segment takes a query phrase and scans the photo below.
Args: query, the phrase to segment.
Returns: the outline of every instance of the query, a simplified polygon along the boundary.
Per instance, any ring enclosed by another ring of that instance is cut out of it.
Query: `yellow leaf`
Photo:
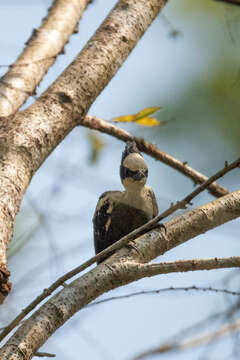
[[[148,127],[154,126],[158,126],[163,124],[160,122],[155,118],[147,117],[146,117],[136,120],[136,123],[143,126],[150,126]]]
[[[98,160],[100,154],[103,147],[104,147],[104,143],[101,137],[101,136],[98,135],[98,133],[91,130],[91,131],[88,132],[88,134],[90,142],[91,149],[90,156],[90,163],[93,164]]]
[[[146,126],[156,126],[160,125],[160,123],[156,118],[152,119],[148,116],[159,110],[160,108],[159,106],[155,106],[153,107],[148,107],[143,109],[136,114],[133,114],[116,117],[111,120],[114,122],[136,122],[141,125]],[[141,118],[144,121],[140,122]]]
[[[135,116],[135,120],[136,120],[147,117],[152,114],[159,110],[160,110],[161,107],[157,106],[153,107],[149,107],[145,108],[137,113]]]
[[[130,115],[126,115],[113,118],[112,121],[117,122],[130,122],[135,121],[136,115],[134,114]]]

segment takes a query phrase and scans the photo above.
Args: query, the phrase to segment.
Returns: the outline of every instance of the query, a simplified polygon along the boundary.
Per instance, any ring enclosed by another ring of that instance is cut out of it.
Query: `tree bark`
[[[78,123],[79,117],[83,119],[92,103],[108,83],[120,67],[151,23],[168,0],[120,0],[100,27],[74,61],[54,83],[32,106],[16,115],[1,119],[0,130],[0,223],[1,230],[0,237],[0,274],[4,274],[0,279],[0,301],[3,301],[9,290],[6,286],[8,279],[6,255],[6,249],[12,235],[15,218],[20,206],[22,198],[32,177],[45,159],[63,139]]]
[[[45,343],[47,339],[75,313],[81,309],[98,296],[110,290],[145,277],[167,272],[165,262],[163,264],[161,273],[160,268],[161,264],[157,264],[158,271],[149,271],[154,269],[154,265],[143,264],[158,256],[163,254],[174,247],[224,223],[233,220],[240,216],[240,190],[232,193],[189,212],[170,221],[166,225],[167,230],[166,235],[163,229],[155,229],[135,240],[133,249],[123,248],[106,261],[66,286],[43,305],[28,319],[22,325],[0,350],[0,358],[3,360],[22,360],[23,356],[28,359],[32,358],[37,350]],[[229,262],[225,263],[226,267],[234,267],[239,265],[239,259],[235,260],[229,257]],[[194,271],[194,262],[189,269]]]
[[[36,92],[36,88],[50,67],[55,61],[58,55],[63,53],[64,47],[68,41],[70,36],[74,33],[79,20],[83,12],[90,0],[55,0],[52,7],[48,10],[48,16],[44,19],[40,28],[34,29],[30,40],[26,43],[26,47],[15,63],[11,65],[9,71],[2,77],[0,85],[0,116],[8,116],[14,114],[24,103],[28,97]]]

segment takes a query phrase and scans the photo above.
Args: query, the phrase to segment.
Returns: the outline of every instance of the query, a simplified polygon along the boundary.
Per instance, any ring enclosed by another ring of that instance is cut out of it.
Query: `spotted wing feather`
[[[97,204],[93,219],[94,235],[94,242],[95,252],[96,254],[108,247],[111,244],[109,239],[108,228],[108,224],[111,220],[111,215],[114,208],[114,202],[111,197],[112,193],[116,193],[114,192],[106,192],[101,195]]]
[[[148,189],[148,194],[151,199],[152,203],[153,213],[153,217],[156,217],[157,216],[159,211],[157,202],[154,192],[151,187],[147,187]]]

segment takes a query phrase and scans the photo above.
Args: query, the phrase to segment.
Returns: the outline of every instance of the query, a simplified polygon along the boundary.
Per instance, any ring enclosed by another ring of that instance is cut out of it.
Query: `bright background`
[[[240,8],[208,0],[170,0],[163,12],[154,22],[120,70],[90,109],[90,114],[108,120],[116,116],[137,112],[144,107],[159,105],[163,107],[157,118],[168,122],[164,127],[146,128],[135,125],[122,125],[123,129],[157,144],[159,148],[207,175],[211,175],[224,166],[225,160],[232,161],[239,157],[239,143],[240,124],[239,117],[240,69],[239,64],[240,46]],[[91,164],[91,143],[88,130],[78,127],[55,150],[35,175],[27,192],[18,218],[14,238],[9,249],[9,266],[13,288],[6,302],[0,309],[0,326],[4,326],[14,317],[37,295],[57,278],[93,255],[92,217],[99,195],[106,190],[121,189],[119,174],[119,165],[124,144],[108,136],[100,135],[104,146],[96,162]],[[58,360],[71,360],[79,358],[117,360],[129,359],[139,352],[164,342],[176,334],[190,336],[205,330],[215,330],[226,320],[223,316],[214,320],[207,321],[185,334],[183,330],[216,312],[222,312],[239,300],[235,297],[207,292],[169,292],[162,294],[134,297],[89,307],[78,313],[50,338],[40,351],[56,353]],[[10,0],[0,3],[0,65],[11,64],[21,52],[33,29],[39,26],[51,1]],[[170,251],[159,260],[168,260],[239,255],[239,219],[200,236]],[[173,286],[213,286],[239,291],[238,270],[217,270],[182,274],[170,274],[140,281],[105,294],[102,298],[144,290],[157,289]],[[60,56],[38,88],[37,97],[55,80],[79,52],[116,2],[111,0],[94,0],[84,14],[79,26],[79,33],[72,36],[70,42],[66,47],[66,54]],[[156,193],[161,212],[173,201],[179,200],[193,190],[193,183],[172,169],[146,156],[149,167],[149,183]],[[191,350],[182,354],[164,355],[163,359],[232,359],[239,355],[239,342],[236,336],[230,336],[220,343]],[[232,190],[239,189],[239,170],[235,170],[218,182]],[[214,199],[206,192],[193,201],[195,206]],[[8,68],[1,66],[0,76],[6,72]],[[36,100],[31,98],[24,107]]]

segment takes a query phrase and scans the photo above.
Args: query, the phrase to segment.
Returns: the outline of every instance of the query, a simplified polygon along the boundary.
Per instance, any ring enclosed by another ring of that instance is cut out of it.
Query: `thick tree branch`
[[[139,252],[134,256],[138,256],[141,254],[140,262],[147,262],[153,259],[152,254],[156,253],[160,255],[173,248],[194,237],[226,222],[234,219],[240,216],[240,208],[237,207],[240,200],[240,191],[237,191],[230,194],[208,203],[193,210],[179,217],[173,219],[167,223],[167,232],[164,236],[164,232],[159,229],[155,229],[149,233],[149,242],[146,241],[147,234],[141,237],[136,241],[135,245]],[[160,242],[157,240],[159,236],[163,237]],[[140,240],[144,238],[144,242]],[[157,237],[155,239],[155,232]],[[124,250],[123,248],[119,253]]]
[[[7,245],[12,235],[14,221],[24,193],[33,175],[45,159],[62,140],[77,124],[79,117],[84,118],[91,104],[115,74],[154,19],[165,4],[167,0],[120,0],[112,11],[75,60],[49,89],[29,108],[13,116],[1,119],[0,128],[0,226],[1,230],[0,237],[0,270],[6,271],[6,251]],[[2,293],[1,301],[6,294]]]
[[[50,287],[46,289],[37,297],[16,317],[0,335],[0,341],[15,327],[19,324],[22,319],[27,315],[41,302],[53,293],[59,286],[64,285],[65,282],[74,276],[78,274],[87,268],[91,265],[104,257],[110,253],[128,244],[132,240],[133,240],[139,236],[144,232],[148,231],[155,227],[158,223],[158,222],[171,214],[178,209],[184,207],[196,196],[202,191],[206,189],[211,183],[213,181],[219,178],[236,167],[239,167],[240,159],[239,159],[230,164],[226,164],[224,168],[211,177],[204,183],[188,195],[182,200],[173,205],[162,213],[151,220],[147,223],[136,229],[119,240],[110,246],[86,261],[82,264],[62,276],[55,281]]]
[[[55,61],[58,55],[62,53],[65,45],[74,31],[82,14],[90,0],[55,0],[40,28],[34,30],[30,39],[27,43],[25,49],[9,70],[3,77],[0,82],[0,116],[8,116],[16,112],[27,99],[30,95],[34,94],[38,85],[50,67]]]
[[[27,320],[23,324],[0,350],[0,359],[16,360],[21,359],[20,353],[24,353],[25,357],[30,359],[40,346],[62,325],[77,311],[81,309],[98,296],[110,290],[142,278],[141,267],[143,262],[146,262],[164,253],[170,249],[192,238],[224,223],[232,220],[240,216],[240,191],[236,191],[189,212],[170,221],[166,224],[167,230],[167,235],[159,229],[155,229],[135,240],[135,248],[138,250],[125,248],[121,249],[106,261],[66,286],[43,305]]]
[[[134,140],[137,144],[139,150],[166,164],[193,180],[195,184],[199,184],[203,183],[208,180],[207,176],[206,176],[195,170],[185,163],[160,150],[154,145],[141,138],[135,137],[126,131],[116,126],[101,119],[88,115],[81,121],[81,125],[110,135],[124,141]],[[229,192],[227,189],[219,185],[214,182],[208,188],[212,195],[218,197],[228,194]]]

